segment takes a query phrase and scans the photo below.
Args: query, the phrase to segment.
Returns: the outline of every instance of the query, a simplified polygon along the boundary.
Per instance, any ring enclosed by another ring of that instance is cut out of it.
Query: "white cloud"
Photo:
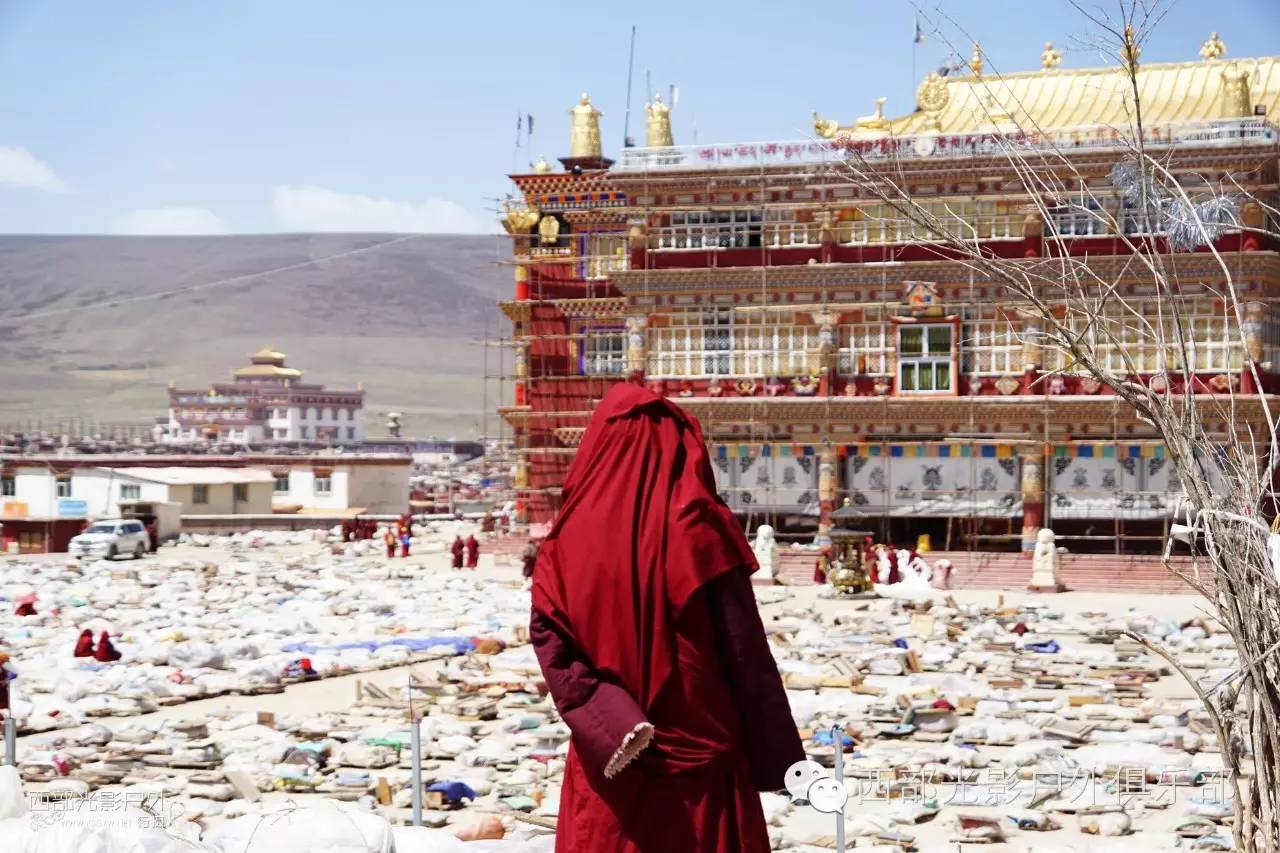
[[[286,230],[305,232],[409,232],[432,233],[477,233],[479,229],[472,215],[460,205],[446,199],[430,198],[420,202],[337,192],[323,187],[282,185],[274,189],[273,207],[277,221]]]
[[[52,192],[65,192],[67,187],[50,166],[37,158],[24,148],[16,147],[0,147],[0,185],[36,189]]]
[[[191,206],[173,206],[169,207],[136,210],[115,220],[115,229],[117,233],[131,235],[195,235],[226,234],[229,229],[224,221],[208,209]]]

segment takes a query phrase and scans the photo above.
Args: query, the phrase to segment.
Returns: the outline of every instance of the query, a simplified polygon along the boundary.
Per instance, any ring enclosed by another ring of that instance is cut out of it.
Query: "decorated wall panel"
[[[1010,447],[991,445],[892,445],[888,446],[858,446],[847,457],[844,495],[848,496],[852,505],[872,516],[965,517],[1012,517],[1021,515],[1020,462]]]

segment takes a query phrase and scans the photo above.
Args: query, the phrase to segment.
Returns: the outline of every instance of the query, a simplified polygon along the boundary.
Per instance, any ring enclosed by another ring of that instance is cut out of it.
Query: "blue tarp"
[[[470,638],[454,636],[435,636],[423,638],[404,637],[381,641],[348,642],[331,645],[319,645],[308,642],[287,643],[280,648],[285,652],[299,652],[309,654],[362,648],[372,652],[383,646],[404,646],[413,651],[425,651],[433,648],[450,647],[454,654],[461,654],[474,650],[474,643]]]

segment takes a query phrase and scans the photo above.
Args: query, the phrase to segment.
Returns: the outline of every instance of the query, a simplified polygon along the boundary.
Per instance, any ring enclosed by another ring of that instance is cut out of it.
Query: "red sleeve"
[[[580,759],[594,773],[610,779],[648,745],[654,730],[635,700],[623,687],[601,680],[597,671],[566,635],[534,607],[530,621],[530,638],[550,693],[558,711],[572,733],[575,749]]]
[[[770,650],[747,571],[733,571],[707,584],[706,590],[721,656],[728,670],[726,674],[743,724],[745,745],[754,786],[762,792],[783,789],[785,771],[792,764],[806,758],[777,667]]]

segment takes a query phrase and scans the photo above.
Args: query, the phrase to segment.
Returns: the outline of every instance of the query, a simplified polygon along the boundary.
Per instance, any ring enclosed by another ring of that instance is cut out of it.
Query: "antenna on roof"
[[[628,70],[627,78],[626,107],[624,121],[624,148],[634,147],[634,141],[629,133],[629,122],[631,111],[631,100],[636,28],[633,23],[631,30]]]

